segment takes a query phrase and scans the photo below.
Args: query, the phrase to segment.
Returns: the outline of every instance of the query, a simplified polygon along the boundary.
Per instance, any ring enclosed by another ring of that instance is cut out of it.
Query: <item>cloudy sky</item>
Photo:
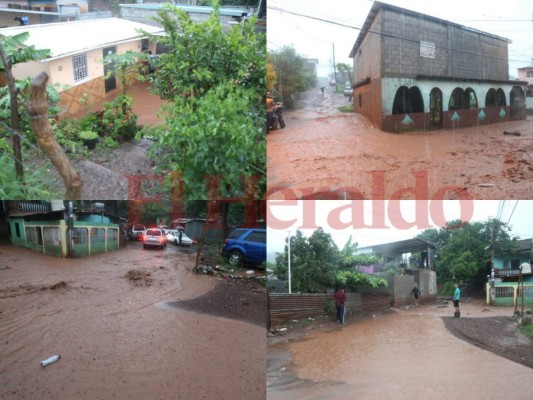
[[[269,50],[276,50],[285,45],[293,45],[299,53],[311,58],[319,58],[319,76],[326,76],[331,71],[333,42],[335,45],[335,58],[337,62],[352,64],[349,54],[358,35],[359,30],[320,21],[288,13],[287,11],[327,20],[357,28],[361,28],[374,1],[368,0],[331,0],[327,1],[309,0],[268,0],[268,22],[267,37]],[[390,4],[454,22],[512,40],[509,46],[510,76],[517,77],[517,68],[533,65],[533,1],[527,0],[488,1],[484,0],[386,0]]]
[[[472,221],[484,221],[491,217],[498,218],[512,227],[512,234],[521,238],[533,238],[533,201],[525,200],[494,201],[490,200],[468,202],[446,201],[442,203],[418,201],[384,202],[383,213],[379,209],[380,202],[366,201],[306,201],[288,202],[268,200],[267,245],[270,262],[274,253],[283,251],[285,239],[289,230],[293,236],[297,229],[301,229],[305,236],[310,236],[317,227],[321,227],[332,236],[338,247],[342,248],[350,236],[362,247],[412,238],[427,227],[439,227],[441,221],[449,221],[462,218]],[[348,209],[347,205],[354,205],[356,211],[352,212],[354,208]],[[363,224],[370,227],[363,228]]]

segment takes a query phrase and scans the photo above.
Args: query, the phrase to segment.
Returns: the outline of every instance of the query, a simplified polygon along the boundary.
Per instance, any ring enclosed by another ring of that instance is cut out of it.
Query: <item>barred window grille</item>
[[[514,292],[512,287],[496,287],[496,298],[513,298],[514,296]]]
[[[529,286],[524,286],[523,288],[524,292],[524,297],[527,298],[533,298],[533,287]],[[518,292],[518,297],[521,297],[522,295],[522,287],[520,286],[519,285]]]
[[[87,58],[86,54],[80,54],[82,55],[77,55],[72,57],[74,76],[74,82],[77,82],[87,78],[88,76]]]

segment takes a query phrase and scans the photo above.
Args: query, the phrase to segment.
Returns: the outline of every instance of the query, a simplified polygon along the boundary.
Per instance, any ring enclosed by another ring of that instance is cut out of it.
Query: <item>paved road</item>
[[[439,309],[434,305],[425,305],[415,309],[380,315],[365,321],[339,327],[331,331],[311,334],[303,340],[268,347],[267,398],[271,400],[386,399],[496,399],[507,398],[515,400],[531,399],[533,392],[532,369],[500,357],[457,338],[447,331],[442,321],[442,316],[449,316],[452,311]],[[483,316],[479,309],[469,305],[462,305],[462,314],[470,316]],[[490,316],[496,315],[499,311],[493,307]],[[509,316],[509,310],[502,308],[501,313]]]

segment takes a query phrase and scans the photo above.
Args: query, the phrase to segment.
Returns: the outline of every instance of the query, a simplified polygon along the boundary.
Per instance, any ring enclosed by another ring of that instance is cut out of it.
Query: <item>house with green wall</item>
[[[525,304],[533,305],[533,275],[531,272],[531,261],[533,249],[533,239],[529,238],[527,239],[517,240],[512,251],[503,253],[496,253],[493,262],[494,268],[487,284],[487,304],[509,306],[520,304],[523,298]]]
[[[120,245],[121,228],[117,219],[103,214],[91,211],[74,211],[69,228],[69,214],[63,210],[56,211],[15,213],[7,217],[7,223],[10,240],[12,244],[24,247],[49,255],[60,257],[81,257],[98,254],[118,249]]]

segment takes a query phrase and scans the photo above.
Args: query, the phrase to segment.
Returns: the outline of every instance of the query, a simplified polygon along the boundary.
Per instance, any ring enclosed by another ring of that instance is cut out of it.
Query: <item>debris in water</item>
[[[41,362],[41,367],[43,367],[43,368],[59,360],[62,357],[59,355],[54,355],[42,361]]]

